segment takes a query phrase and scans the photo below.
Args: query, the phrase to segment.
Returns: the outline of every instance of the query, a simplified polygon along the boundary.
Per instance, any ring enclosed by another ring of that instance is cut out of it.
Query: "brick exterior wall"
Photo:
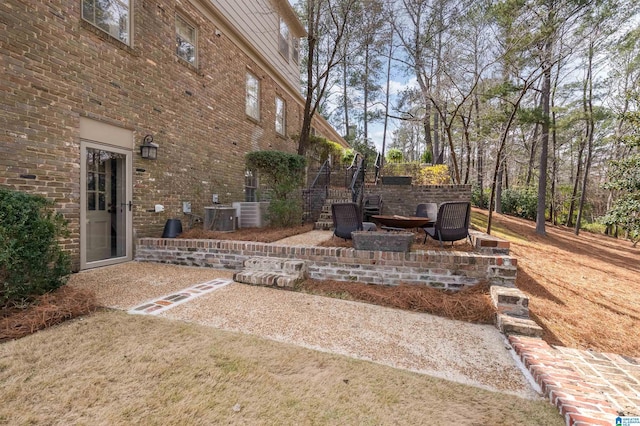
[[[138,261],[154,262],[237,270],[242,269],[244,261],[253,257],[264,257],[306,260],[310,278],[360,282],[372,284],[397,285],[401,283],[430,285],[434,287],[455,290],[487,280],[493,285],[515,286],[517,260],[507,254],[493,253],[486,246],[482,253],[438,251],[414,252],[386,252],[357,250],[350,248],[283,246],[274,244],[234,241],[144,238],[139,240],[135,256]]]
[[[434,202],[440,204],[446,201],[471,201],[471,185],[427,185],[423,186],[413,185],[384,185],[380,184],[373,186],[367,186],[365,193],[368,195],[381,195],[384,204],[383,209],[383,214],[392,214],[410,216],[415,215],[417,204],[421,203]]]
[[[133,171],[134,237],[160,235],[167,218],[182,217],[182,201],[191,201],[193,213],[202,215],[204,205],[211,205],[211,194],[218,193],[222,204],[244,200],[244,154],[250,151],[272,149],[295,152],[296,143],[275,133],[275,95],[286,100],[287,135],[299,133],[302,112],[301,97],[292,96],[224,34],[216,36],[217,26],[187,2],[139,0],[133,3],[133,44],[127,46],[81,19],[81,0],[31,0],[27,2],[9,0],[0,4],[2,72],[0,83],[0,115],[3,125],[0,135],[0,186],[45,195],[70,222],[71,236],[63,243],[73,256],[75,268],[79,266],[80,212],[80,117],[87,117],[132,130],[134,134]],[[193,67],[175,55],[175,16],[177,11],[195,24],[198,30],[198,68]],[[245,75],[248,70],[255,74],[261,82],[261,119],[258,123],[245,116]],[[139,147],[145,134],[152,134],[159,147],[157,161],[144,160],[139,157]],[[164,213],[149,213],[155,204],[165,205]],[[320,121],[315,127],[327,130],[326,123]]]

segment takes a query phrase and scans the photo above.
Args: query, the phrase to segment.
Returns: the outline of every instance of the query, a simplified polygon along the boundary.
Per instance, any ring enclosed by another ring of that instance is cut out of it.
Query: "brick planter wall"
[[[235,241],[143,238],[138,241],[136,260],[141,261],[240,270],[245,260],[254,257],[268,257],[303,260],[307,262],[310,277],[316,279],[330,279],[342,281],[354,281],[374,284],[397,285],[401,283],[429,285],[433,287],[455,290],[487,280],[493,285],[514,286],[516,274],[516,259],[506,254],[493,254],[487,247],[484,253],[443,251],[395,252],[365,251],[346,248],[308,246],[284,246],[272,244]]]
[[[382,214],[392,214],[408,216],[414,216],[417,204],[421,203],[434,202],[438,204],[447,201],[471,201],[471,185],[385,185],[379,184],[374,186],[368,186],[365,191],[365,195],[381,195],[384,205]]]

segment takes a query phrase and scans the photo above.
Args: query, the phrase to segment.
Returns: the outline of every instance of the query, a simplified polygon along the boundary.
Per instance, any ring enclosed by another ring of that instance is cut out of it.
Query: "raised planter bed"
[[[415,234],[411,232],[388,232],[366,231],[356,231],[352,233],[353,247],[357,250],[404,252],[410,251],[412,243],[415,239]]]

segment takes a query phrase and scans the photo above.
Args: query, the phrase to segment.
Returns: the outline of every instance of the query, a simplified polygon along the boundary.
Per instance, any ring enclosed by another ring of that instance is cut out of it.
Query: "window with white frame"
[[[275,129],[278,134],[282,135],[286,135],[286,104],[284,100],[280,97],[276,95],[275,102]]]
[[[185,19],[178,15],[176,15],[176,54],[181,58],[193,65],[196,66],[197,62],[197,56],[196,47],[197,35],[196,28],[186,21]]]
[[[297,38],[293,38],[292,41],[292,58],[295,63],[299,63],[299,50],[300,42]]]
[[[124,43],[130,44],[131,23],[130,22],[130,0],[82,0],[82,18],[97,27]]]
[[[260,86],[258,78],[254,75],[248,72],[247,71],[246,78],[246,114],[250,117],[259,120],[260,118],[260,99],[259,95],[260,91]]]
[[[258,201],[257,198],[257,179],[256,172],[249,170],[245,170],[245,183],[244,187],[245,193],[245,201],[250,202],[254,202]]]
[[[285,21],[281,17],[280,21],[279,36],[279,51],[288,61],[289,57],[289,42],[290,34],[288,26]]]

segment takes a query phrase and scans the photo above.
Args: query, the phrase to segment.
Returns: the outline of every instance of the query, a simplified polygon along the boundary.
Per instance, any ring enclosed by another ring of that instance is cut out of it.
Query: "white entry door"
[[[81,198],[81,269],[107,265],[131,259],[132,220],[131,160],[131,151],[90,142],[84,140],[81,145],[81,183],[82,187]]]

